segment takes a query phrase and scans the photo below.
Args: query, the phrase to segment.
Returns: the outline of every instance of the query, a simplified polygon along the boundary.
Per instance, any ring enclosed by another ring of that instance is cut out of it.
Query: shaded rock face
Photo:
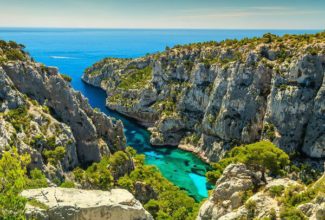
[[[114,122],[102,113],[93,110],[86,99],[78,92],[74,91],[61,75],[56,67],[47,67],[39,63],[35,63],[22,49],[18,44],[1,41],[0,46],[0,154],[14,146],[18,149],[19,153],[28,153],[31,157],[31,162],[28,167],[28,172],[35,168],[40,169],[50,181],[63,181],[67,173],[79,165],[86,166],[95,161],[99,161],[101,157],[125,148],[126,143],[123,131],[123,125],[121,121]]]
[[[125,190],[121,189],[113,189],[110,191],[88,190],[57,188],[39,188],[41,189],[24,190],[21,195],[30,200],[38,201],[39,206],[33,206],[34,203],[27,204],[26,215],[27,219],[32,219],[43,220],[48,219],[67,220],[71,219],[75,220],[80,219],[113,220],[117,219],[124,220],[146,220],[153,219],[151,215],[142,207],[141,203],[134,198],[132,194]]]
[[[150,141],[155,145],[176,145],[189,143],[196,147],[194,151],[199,152],[210,161],[218,161],[225,151],[236,145],[255,142],[261,139],[267,138],[289,153],[301,151],[311,157],[321,158],[325,156],[324,86],[325,58],[325,45],[323,35],[298,46],[291,38],[281,38],[281,43],[276,41],[269,43],[258,40],[253,44],[231,46],[214,44],[205,44],[172,48],[162,53],[135,59],[106,59],[87,69],[83,77],[84,81],[108,91],[107,106],[137,120],[149,128],[152,133]],[[150,67],[150,75],[146,78],[137,76],[138,71]],[[131,78],[138,78],[137,84],[132,84]],[[318,50],[314,53],[307,52],[312,49]]]
[[[56,68],[50,67],[45,67],[39,64],[28,61],[17,61],[15,62],[8,62],[2,65],[1,72],[7,77],[6,81],[10,79],[11,85],[17,89],[16,91],[26,95],[35,100],[42,105],[49,107],[51,113],[55,118],[69,126],[75,140],[76,149],[78,157],[78,161],[82,164],[88,164],[95,161],[99,161],[102,154],[107,154],[125,148],[125,137],[123,133],[123,126],[121,122],[113,123],[111,119],[107,117],[102,113],[94,111],[90,106],[88,102],[80,93],[73,90],[70,86],[59,74]],[[19,105],[20,101],[18,98],[3,88],[2,91],[3,100],[2,105],[6,105],[9,107],[16,107],[13,105]]]

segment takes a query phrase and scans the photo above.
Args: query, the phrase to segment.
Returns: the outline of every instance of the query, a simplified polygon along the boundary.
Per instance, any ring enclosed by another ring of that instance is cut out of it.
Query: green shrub
[[[263,35],[262,40],[266,43],[272,43],[275,39],[279,38],[279,37],[275,35],[270,33],[267,33]]]
[[[114,184],[114,180],[112,175],[108,167],[109,167],[109,157],[103,157],[101,161],[97,163],[94,163],[85,170],[80,169],[82,168],[77,168],[73,170],[74,177],[76,181],[83,185],[89,186],[92,188],[105,190],[109,190]]]
[[[30,173],[30,177],[27,181],[26,187],[24,188],[33,189],[38,188],[47,187],[48,185],[45,175],[43,174],[41,170],[37,169],[33,169]]]
[[[248,219],[253,219],[255,216],[255,214],[257,206],[256,202],[253,200],[249,200],[245,203],[245,207],[247,210],[248,211],[247,214]]]
[[[49,208],[47,205],[35,199],[30,199],[29,201],[28,199],[28,204],[35,207],[45,210],[48,210]]]
[[[296,185],[291,186],[286,188],[284,192],[284,196],[282,200],[282,201],[286,206],[290,207],[294,207],[299,205],[302,204],[310,202],[318,196],[324,196],[325,194],[325,176],[322,176],[319,180],[312,184],[312,185],[308,186],[306,190],[302,190],[304,189],[302,186]]]
[[[299,174],[299,179],[305,184],[310,184],[316,181],[322,174],[323,173],[314,168],[309,164],[308,163],[304,163],[298,168]]]
[[[19,195],[26,185],[26,167],[30,162],[30,156],[26,154],[22,155],[19,155],[17,149],[13,148],[11,151],[7,151],[2,154],[2,158],[0,160],[0,177],[1,181],[0,186],[1,186],[0,197],[0,219],[24,219],[24,210],[27,200]]]
[[[206,174],[206,176],[209,182],[213,184],[215,184],[218,179],[222,176],[222,174],[221,170],[215,170],[213,171],[208,171]]]
[[[272,143],[268,141],[261,141],[256,143],[252,144],[235,147],[231,150],[227,152],[223,159],[221,159],[218,163],[212,164],[212,166],[216,173],[215,175],[209,174],[207,177],[210,182],[215,183],[215,177],[218,177],[229,164],[234,163],[243,163],[251,169],[255,171],[260,171],[262,174],[262,181],[266,182],[265,174],[268,173],[271,175],[282,175],[285,173],[284,169],[290,162],[288,155],[285,152],[278,148]]]
[[[25,55],[22,53],[20,49],[12,49],[5,51],[5,54],[8,60],[10,60],[17,61],[15,60],[25,61],[26,59]]]
[[[284,186],[280,185],[276,186],[273,186],[269,188],[269,193],[272,197],[281,196],[284,190]]]
[[[241,200],[244,204],[252,195],[253,197],[253,191],[251,190],[247,190],[243,192],[240,192],[241,196]]]
[[[276,220],[277,218],[276,212],[274,208],[272,208],[269,213],[269,219],[272,220]]]
[[[69,75],[63,74],[61,73],[60,75],[65,81],[70,82],[72,81],[72,79]]]
[[[299,210],[293,207],[283,207],[280,211],[280,218],[284,220],[307,220],[307,217]]]
[[[115,180],[128,173],[131,172],[132,165],[132,161],[130,156],[125,152],[123,151],[119,151],[115,153],[109,158],[109,169],[113,176]]]
[[[54,150],[45,150],[41,153],[43,153],[43,155],[47,161],[48,162],[54,165],[55,165],[63,159],[66,153],[65,148],[61,146],[57,146]]]
[[[318,54],[319,50],[317,48],[313,47],[309,47],[309,49],[308,47],[306,51],[313,56],[319,55]]]
[[[60,187],[65,188],[75,188],[75,183],[71,181],[67,181],[63,182],[60,186]]]
[[[78,182],[82,182],[85,178],[85,172],[82,168],[78,167],[74,169],[73,172],[74,179]]]
[[[125,75],[121,77],[121,81],[119,85],[118,84],[118,88],[123,90],[134,89],[141,89],[150,81],[152,72],[152,67],[148,66],[143,69],[137,69],[133,71],[133,72],[129,74],[125,74]]]
[[[271,141],[273,141],[275,137],[275,126],[273,124],[269,123],[265,123],[263,129],[263,133],[265,134],[266,138],[270,140]]]
[[[28,113],[28,111],[27,106],[20,106],[19,108],[13,109],[6,113],[5,118],[7,120],[11,123],[17,132],[26,131],[30,128],[30,125],[31,117]]]

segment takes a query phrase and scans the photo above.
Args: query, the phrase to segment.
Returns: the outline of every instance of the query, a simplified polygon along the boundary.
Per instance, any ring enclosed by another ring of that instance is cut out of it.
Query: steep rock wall
[[[325,44],[325,34],[324,32],[314,35],[289,35],[282,37],[278,37],[268,34],[261,38],[239,40],[228,40],[219,43],[213,42],[177,46],[163,52],[136,59],[117,59],[111,58],[102,60],[86,70],[83,77],[84,81],[104,89],[108,93],[107,106],[129,117],[134,118],[151,130],[151,143],[155,145],[179,145],[195,152],[210,161],[216,161],[231,147],[244,143],[251,143],[261,139],[269,139],[291,154],[302,152],[311,157],[321,158],[325,156],[324,138],[325,134],[324,101]]]

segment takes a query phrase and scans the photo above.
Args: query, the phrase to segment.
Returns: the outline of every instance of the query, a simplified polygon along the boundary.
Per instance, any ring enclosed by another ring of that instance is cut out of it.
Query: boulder
[[[49,188],[45,188],[26,190],[21,193],[21,195],[29,200],[26,207],[26,215],[27,219],[46,220],[50,219],[59,220],[88,220],[94,219],[99,220],[113,220],[117,219],[122,220],[150,220],[154,218],[144,209],[140,202],[135,199],[132,194],[125,190],[121,189],[113,189],[109,191],[89,190],[85,190],[69,188],[58,188],[53,187]]]

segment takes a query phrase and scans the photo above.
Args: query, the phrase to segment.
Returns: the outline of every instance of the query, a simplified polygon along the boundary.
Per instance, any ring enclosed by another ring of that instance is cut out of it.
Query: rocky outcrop
[[[212,161],[217,161],[229,148],[239,144],[256,142],[261,139],[269,139],[290,154],[300,151],[311,157],[321,158],[325,156],[325,123],[323,115],[324,109],[325,36],[323,32],[315,35],[277,37],[269,34],[259,39],[236,41],[211,42],[174,47],[163,52],[136,59],[106,59],[87,69],[83,77],[84,81],[104,89],[108,93],[107,106],[123,114],[136,119],[142,124],[150,128],[151,134],[151,143],[155,145],[170,145],[189,144],[197,148],[191,150]]]
[[[121,189],[113,189],[109,191],[89,190],[58,188],[39,188],[41,189],[24,190],[21,195],[28,199],[26,214],[27,219],[34,219],[41,220],[52,219],[73,220],[80,219],[113,220],[117,219],[124,220],[145,220],[153,219],[151,215],[142,207],[141,203],[134,198],[132,194],[125,190]]]
[[[108,118],[102,113],[94,111],[84,97],[80,93],[73,90],[70,86],[58,73],[56,69],[52,68],[45,68],[38,64],[18,62],[3,64],[4,71],[10,78],[18,90],[36,100],[41,104],[48,106],[55,116],[70,127],[76,139],[78,155],[79,160],[83,163],[89,163],[95,161],[99,161],[101,156],[101,152],[108,153],[125,147],[125,139],[123,133],[123,127],[121,123],[113,124],[112,120]]]
[[[303,204],[298,206],[298,209],[302,211],[310,220],[320,220],[324,219],[325,213],[325,197],[319,197],[308,203]]]
[[[268,183],[265,184],[260,181],[260,177],[253,172],[247,169],[246,165],[240,164],[230,164],[224,171],[222,176],[218,180],[215,188],[212,194],[206,202],[204,202],[199,211],[197,218],[197,220],[224,220],[247,219],[262,219],[264,218],[279,219],[281,214],[285,208],[284,193],[288,188],[293,188],[292,194],[289,194],[291,199],[294,194],[307,192],[308,191],[316,197],[311,202],[305,202],[297,207],[306,218],[311,219],[319,220],[323,218],[324,208],[324,186],[325,182],[324,176],[314,183],[312,187],[308,188],[295,181],[286,178],[274,179],[268,178]],[[274,196],[274,190],[278,194]],[[316,190],[312,189],[316,187],[318,188]]]
[[[123,125],[119,120],[115,123],[108,117],[102,113],[93,110],[86,99],[78,92],[74,91],[61,75],[56,67],[47,67],[40,63],[36,63],[14,42],[8,43],[1,41],[0,49],[0,151],[5,150],[13,146],[17,147],[20,153],[26,152],[31,155],[32,162],[29,166],[29,170],[37,168],[43,171],[50,180],[55,179],[63,180],[64,172],[71,170],[80,164],[85,166],[95,161],[99,161],[101,157],[125,148],[126,143],[123,131]]]
[[[244,194],[255,189],[260,183],[260,178],[252,171],[248,170],[244,164],[231,164],[225,169],[223,174],[221,178],[217,181],[215,190],[213,192],[212,196],[201,206],[198,219],[206,220],[211,219],[220,219],[221,217],[242,206],[244,201],[243,200]]]

